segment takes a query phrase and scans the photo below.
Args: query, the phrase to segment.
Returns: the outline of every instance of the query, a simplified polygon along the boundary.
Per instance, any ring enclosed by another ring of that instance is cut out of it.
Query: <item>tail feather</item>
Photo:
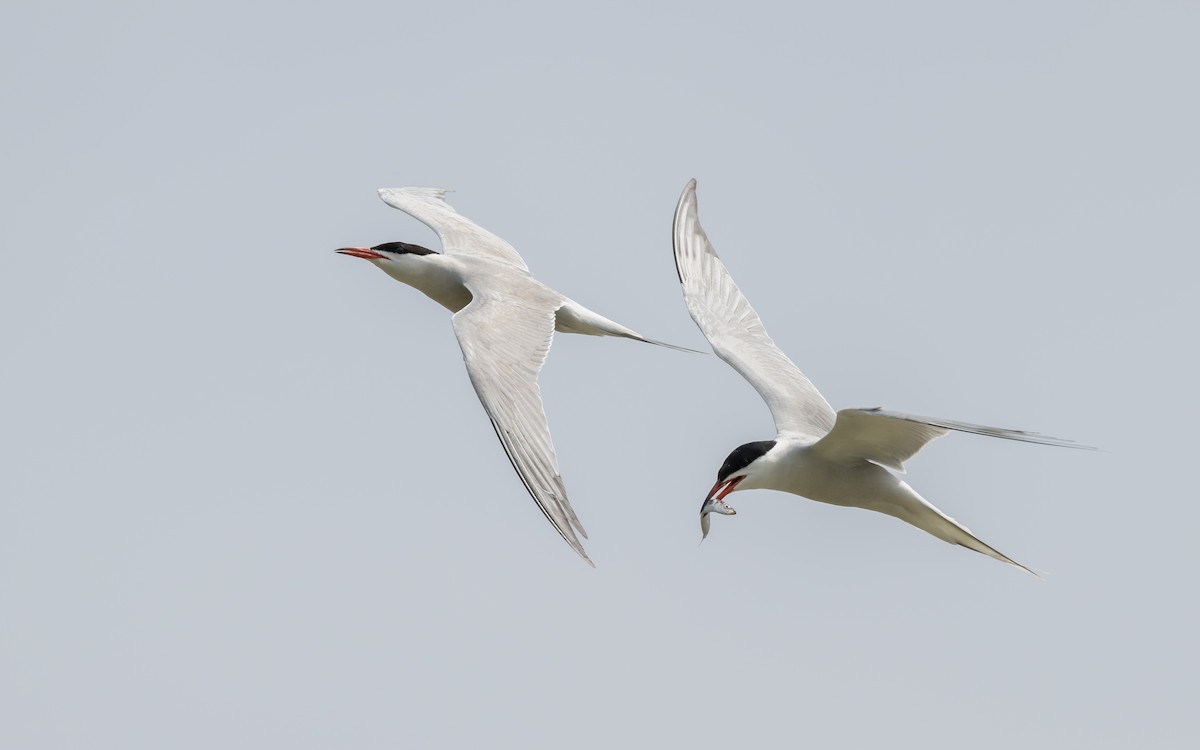
[[[1032,569],[1016,561],[979,539],[966,527],[941,511],[919,495],[904,482],[899,482],[911,495],[908,502],[898,505],[877,509],[894,516],[946,542],[964,547],[1021,569],[1040,579],[1041,575]]]
[[[700,354],[705,354],[705,352],[660,341],[643,337],[637,334],[625,337],[638,341],[678,351]]]
[[[984,542],[974,535],[966,528],[952,519],[946,518],[956,530],[958,538],[945,540],[972,550],[1017,567],[1039,578],[1042,578],[1036,571],[1010,558]]]
[[[608,319],[566,298],[556,312],[555,331],[587,335],[623,337],[671,349],[696,353],[703,353],[696,350],[646,338],[634,330]]]

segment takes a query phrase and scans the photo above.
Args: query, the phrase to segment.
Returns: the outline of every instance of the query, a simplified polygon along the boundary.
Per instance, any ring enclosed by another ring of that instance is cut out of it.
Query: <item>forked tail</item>
[[[633,330],[606,318],[571,300],[565,299],[561,307],[556,311],[555,330],[560,332],[599,336],[611,336],[627,338],[675,350],[696,353],[703,353],[695,350],[647,338]]]
[[[967,528],[932,505],[903,482],[899,482],[911,495],[910,500],[901,507],[894,506],[890,509],[884,511],[944,541],[964,547],[1017,567],[1039,578],[1043,577],[1035,571],[1003,554],[977,537]]]

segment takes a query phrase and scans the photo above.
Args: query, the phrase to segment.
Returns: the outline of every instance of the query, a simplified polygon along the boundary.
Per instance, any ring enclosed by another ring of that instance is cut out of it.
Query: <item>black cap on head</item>
[[[727,458],[718,473],[718,483],[725,481],[731,475],[743,469],[751,463],[771,450],[776,443],[775,439],[744,444],[735,449]]]
[[[437,252],[419,245],[401,242],[386,242],[372,247],[371,249],[376,251],[397,254],[412,254],[419,255],[438,254]]]

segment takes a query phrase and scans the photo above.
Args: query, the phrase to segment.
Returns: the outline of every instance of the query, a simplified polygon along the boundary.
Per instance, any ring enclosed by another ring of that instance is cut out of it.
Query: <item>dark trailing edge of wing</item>
[[[524,475],[508,444],[506,433],[494,419],[489,419],[506,455],[530,496],[546,518],[567,543],[577,552],[584,561],[595,569],[595,564],[588,556],[577,539],[573,539],[558,525],[538,498],[529,482]],[[579,531],[586,539],[586,534],[580,526]],[[570,528],[570,520],[568,519],[568,528]]]

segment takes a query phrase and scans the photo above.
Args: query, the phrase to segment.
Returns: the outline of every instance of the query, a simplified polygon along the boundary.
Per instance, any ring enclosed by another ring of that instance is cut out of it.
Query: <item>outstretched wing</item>
[[[691,316],[710,343],[715,353],[745,378],[765,400],[780,433],[791,432],[820,437],[834,427],[834,411],[811,382],[776,345],[767,333],[758,315],[736,285],[708,239],[699,222],[695,179],[685,187],[676,210],[673,231],[675,261],[686,304]]]
[[[559,471],[548,425],[543,408],[537,378],[550,346],[554,329],[554,311],[559,301],[552,293],[534,285],[505,294],[489,293],[485,283],[473,287],[468,277],[467,285],[474,295],[473,301],[453,316],[453,326],[462,350],[469,377],[507,455],[529,493],[550,522],[583,559],[593,566],[575,532],[587,537],[571,506]]]
[[[952,430],[1025,442],[1092,450],[1093,448],[1076,444],[1070,441],[1025,431],[998,428],[957,421],[918,416],[876,408],[838,410],[836,424],[827,435],[812,446],[812,450],[817,451],[834,460],[868,460],[897,471],[904,472],[904,463],[928,443]]]
[[[524,270],[528,269],[521,257],[509,243],[457,213],[444,199],[447,190],[438,188],[409,187],[379,189],[379,196],[389,205],[405,212],[427,225],[437,233],[442,243],[444,253],[448,255],[475,256],[508,263]]]

